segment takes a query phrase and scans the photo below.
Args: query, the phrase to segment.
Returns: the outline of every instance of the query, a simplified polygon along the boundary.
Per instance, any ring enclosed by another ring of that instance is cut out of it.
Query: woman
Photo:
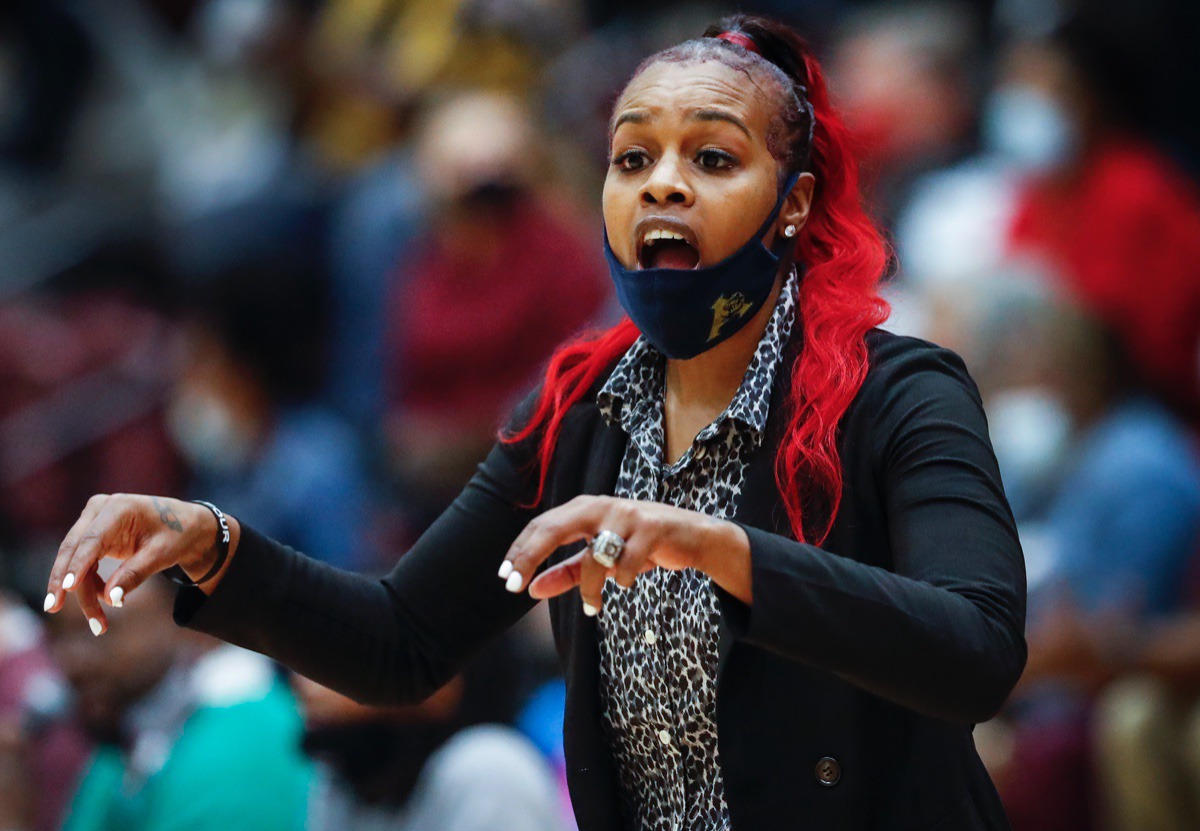
[[[974,385],[957,356],[932,345],[877,330],[886,310],[874,291],[885,262],[884,246],[859,205],[854,164],[816,61],[796,33],[767,19],[737,16],[643,63],[618,99],[611,124],[612,163],[604,186],[605,252],[629,322],[563,349],[466,489],[387,577],[377,581],[322,566],[230,519],[227,544],[212,545],[213,510],[159,497],[95,496],[65,540],[51,573],[47,609],[57,611],[72,591],[99,634],[106,623],[99,598],[117,605],[149,575],[177,565],[200,585],[179,592],[176,621],[272,656],[303,674],[365,701],[415,700],[430,693],[494,636],[547,596],[568,686],[564,739],[572,799],[581,829],[1000,829],[1008,823],[974,747],[970,725],[994,715],[1020,674],[1025,660],[1023,562]],[[94,570],[102,553],[124,561],[105,583]]]

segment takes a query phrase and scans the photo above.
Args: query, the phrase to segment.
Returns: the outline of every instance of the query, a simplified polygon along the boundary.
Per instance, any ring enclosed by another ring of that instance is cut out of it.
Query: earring
[[[788,238],[791,238],[795,236],[797,232],[797,229],[795,225],[790,224],[785,226],[783,230],[783,235]]]

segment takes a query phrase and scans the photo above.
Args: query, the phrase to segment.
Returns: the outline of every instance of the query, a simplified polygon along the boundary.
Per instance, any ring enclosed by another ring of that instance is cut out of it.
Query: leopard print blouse
[[[715,717],[715,678],[718,652],[719,607],[709,576],[697,571],[656,569],[640,576],[633,588],[624,589],[610,579],[606,582],[598,624],[603,725],[616,761],[628,827],[648,831],[723,831],[730,827],[719,761]],[[743,381],[727,409],[697,435],[692,445],[674,465],[663,465],[664,356],[642,337],[629,349],[597,396],[601,412],[609,424],[618,425],[630,436],[614,494],[620,497],[660,502],[722,518],[735,514],[749,454],[761,444],[767,420],[771,387],[794,322],[798,278],[793,270],[781,293]]]

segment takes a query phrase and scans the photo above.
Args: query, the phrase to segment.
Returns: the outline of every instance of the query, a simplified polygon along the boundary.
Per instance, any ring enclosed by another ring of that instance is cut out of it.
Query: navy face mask
[[[727,258],[708,267],[691,269],[654,268],[629,270],[619,262],[611,249],[605,229],[604,252],[620,303],[645,338],[669,358],[683,360],[695,357],[722,342],[740,330],[760,309],[771,293],[782,257],[762,244],[762,237],[779,215],[785,200],[801,174],[793,173],[787,180],[769,216],[748,242]]]

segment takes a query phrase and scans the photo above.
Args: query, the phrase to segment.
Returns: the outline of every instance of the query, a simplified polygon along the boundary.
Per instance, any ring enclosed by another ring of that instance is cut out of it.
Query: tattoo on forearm
[[[183,532],[183,525],[171,507],[163,503],[156,497],[152,497],[152,501],[159,514],[160,520],[169,528],[177,532]]]

